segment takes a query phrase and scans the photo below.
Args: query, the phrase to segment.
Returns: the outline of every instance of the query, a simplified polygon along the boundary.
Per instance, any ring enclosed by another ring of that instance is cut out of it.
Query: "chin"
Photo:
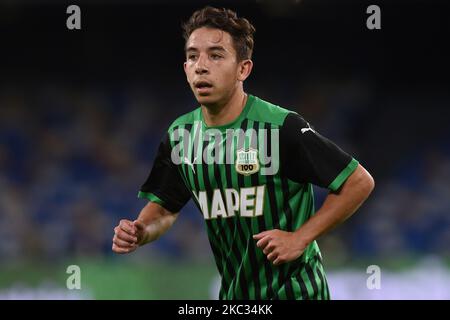
[[[217,98],[212,95],[208,95],[202,96],[196,95],[196,98],[199,104],[207,106],[207,105],[216,104],[218,100]]]

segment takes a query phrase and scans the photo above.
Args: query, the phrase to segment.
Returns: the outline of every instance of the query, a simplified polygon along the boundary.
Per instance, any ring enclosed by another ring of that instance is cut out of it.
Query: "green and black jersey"
[[[140,189],[139,197],[158,203],[171,212],[178,212],[192,197],[203,215],[210,243],[222,280],[219,299],[329,299],[328,287],[321,262],[321,256],[317,243],[312,242],[301,257],[294,261],[277,266],[273,265],[256,245],[253,235],[266,230],[277,229],[294,232],[315,213],[312,184],[336,191],[357,167],[358,162],[330,141],[318,133],[298,114],[249,95],[244,109],[236,120],[226,125],[214,127],[207,127],[200,108],[178,118],[170,127],[160,146],[149,177]]]

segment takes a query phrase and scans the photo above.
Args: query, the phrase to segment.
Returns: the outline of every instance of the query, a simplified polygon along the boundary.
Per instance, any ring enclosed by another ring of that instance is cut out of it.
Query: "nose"
[[[200,55],[197,61],[195,70],[196,74],[202,75],[203,74],[207,74],[209,71],[207,64],[207,59],[202,55]]]

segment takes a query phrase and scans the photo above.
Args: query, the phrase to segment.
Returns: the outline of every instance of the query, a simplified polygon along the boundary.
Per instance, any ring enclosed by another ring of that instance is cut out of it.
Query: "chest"
[[[206,129],[198,124],[190,127],[181,128],[173,132],[172,139],[173,148],[171,156],[173,161],[179,168],[181,174],[192,189],[200,190],[230,187],[255,186],[262,177],[270,175],[276,175],[279,169],[279,129],[264,124],[256,123],[246,128],[230,128],[225,130],[213,129]]]

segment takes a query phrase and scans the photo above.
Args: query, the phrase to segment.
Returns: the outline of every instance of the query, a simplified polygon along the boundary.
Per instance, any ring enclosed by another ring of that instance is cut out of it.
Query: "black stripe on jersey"
[[[201,124],[198,124],[197,126],[197,130],[194,134],[194,142],[197,141],[199,142],[199,143],[193,143],[192,158],[194,160],[198,152],[198,148],[200,148],[200,140],[199,139],[201,128]],[[200,189],[199,187],[198,178],[196,178],[196,173],[193,174],[194,179],[194,183],[193,183],[195,190],[197,194]],[[196,164],[192,164],[195,166],[196,166]]]
[[[296,276],[296,278],[299,284],[301,292],[302,300],[308,300],[309,298],[309,296],[307,288],[303,279],[301,276],[301,272],[299,272]]]
[[[286,293],[287,299],[291,300],[296,298],[296,295],[292,286],[291,277],[293,277],[296,272],[300,272],[300,270],[304,267],[304,263],[298,259],[288,264],[289,266],[287,272],[286,279]]]
[[[329,289],[328,282],[325,282],[326,288],[326,299],[330,299],[330,293]]]
[[[294,290],[292,286],[291,277],[289,272],[288,271],[287,274],[283,274],[285,275],[283,279],[284,285],[285,287],[286,297],[288,300],[292,300],[295,299],[295,294]]]
[[[184,173],[183,162],[178,166],[178,170],[182,178],[186,185],[187,186],[189,185],[186,177]],[[179,128],[179,126],[178,126],[173,129],[173,139],[177,141],[181,140],[180,139]]]
[[[286,178],[281,178],[281,184],[284,201],[283,208],[286,218],[286,225],[287,231],[292,232],[296,230],[293,230],[294,226],[293,225],[293,216],[292,209],[289,202],[289,189],[288,182]]]
[[[313,296],[310,298],[314,299],[317,299],[318,293],[318,286],[315,278],[314,273],[309,263],[306,263],[305,265],[305,269],[313,289]]]
[[[184,146],[186,145],[186,137],[183,136],[183,149],[182,147],[183,153],[183,158],[182,162],[183,170],[186,174],[185,175],[186,179],[189,180],[189,168],[187,164],[185,163],[184,158],[184,157],[188,157],[188,150],[185,150]],[[188,132],[190,133],[192,128],[192,124],[185,124],[183,133],[187,131]],[[190,148],[190,146],[188,143],[188,148]],[[189,138],[188,142],[190,140],[190,136]]]
[[[189,171],[190,169],[183,159],[182,163],[180,166],[179,171],[181,175],[187,184],[186,185],[192,195],[191,185],[195,185],[195,191],[198,192],[199,188],[197,179],[195,178],[195,174],[193,174],[193,183],[189,183],[191,182]],[[193,125],[191,124],[186,124],[184,128],[189,134],[189,136],[192,129],[193,131]],[[183,146],[183,157],[185,156],[189,158],[188,155],[188,151],[184,149],[184,144]],[[195,150],[193,150],[191,155],[191,159],[193,159],[195,154]],[[191,148],[192,142],[191,143],[187,148]],[[194,195],[192,198],[195,199]],[[201,211],[199,207],[200,212],[201,214]],[[185,139],[185,137],[182,138]],[[185,172],[186,174],[183,173]]]
[[[192,128],[192,124],[190,123],[188,123],[184,125],[184,132],[189,132],[189,142],[191,139],[190,135]],[[189,169],[188,165],[183,161],[184,167],[187,173]],[[184,150],[184,148],[183,147],[183,152],[185,157],[188,157],[188,150]],[[188,148],[192,147],[190,146],[192,145],[188,144]],[[191,154],[191,158],[190,161],[193,158]],[[186,174],[186,176],[189,176],[189,174]],[[186,139],[184,136],[183,139]]]
[[[318,298],[325,299],[326,299],[325,295],[326,285],[325,279],[324,275],[323,275],[320,267],[319,266],[316,270],[321,283],[320,290],[321,288],[320,297]]]
[[[290,300],[295,299],[295,295],[293,287],[292,289],[291,276],[292,274],[291,269],[293,269],[291,264],[288,269],[283,280],[283,281],[285,285],[286,298]]]
[[[289,193],[288,182],[286,178],[281,178],[281,184],[283,199],[283,210],[285,214],[286,218],[286,230],[289,232],[293,232],[293,222],[292,224],[293,218],[292,209],[289,203]],[[295,299],[295,294],[293,290],[292,285],[290,278],[292,274],[296,270],[291,267],[298,265],[296,264],[298,263],[292,262],[289,269],[287,271],[284,269],[287,273],[282,273],[284,277],[283,281],[287,284],[285,285],[287,299]]]

